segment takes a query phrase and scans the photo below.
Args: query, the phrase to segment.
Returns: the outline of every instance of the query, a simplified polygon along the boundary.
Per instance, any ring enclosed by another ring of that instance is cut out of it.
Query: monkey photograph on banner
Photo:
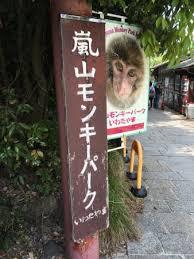
[[[106,20],[106,53],[107,75],[106,91],[107,99],[107,131],[108,139],[113,139],[135,134],[145,131],[147,127],[148,99],[149,79],[149,66],[143,50],[140,46],[137,37],[140,31],[140,28],[122,22]]]

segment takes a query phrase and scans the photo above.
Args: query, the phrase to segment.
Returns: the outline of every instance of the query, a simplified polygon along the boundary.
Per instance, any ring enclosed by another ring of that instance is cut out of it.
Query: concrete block
[[[161,234],[158,234],[158,237],[161,242],[164,249],[165,253],[170,254],[193,254],[194,252],[194,245],[188,239],[188,235],[186,234],[180,233],[172,234],[168,233],[170,234],[159,233]]]
[[[145,232],[142,237],[139,241],[129,242],[128,243],[128,255],[137,254],[161,254],[163,251],[162,245],[161,244],[157,237],[151,232]]]

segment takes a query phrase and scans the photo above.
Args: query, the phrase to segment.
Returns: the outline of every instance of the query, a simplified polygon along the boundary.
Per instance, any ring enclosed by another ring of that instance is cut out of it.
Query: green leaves
[[[19,104],[17,108],[17,114],[24,114],[24,113],[28,114],[34,110],[33,107],[28,104]]]
[[[180,0],[173,0],[172,2],[172,6],[175,7],[178,5]]]
[[[162,29],[164,30],[168,28],[168,21],[164,18],[162,18]]]
[[[113,9],[111,6],[111,10],[115,10],[116,13],[119,14],[118,9],[116,5],[119,4],[121,11],[123,5],[127,5],[125,9],[129,24],[132,23],[138,24],[142,29],[142,34],[140,40],[145,52],[148,57],[162,55],[166,59],[170,60],[170,63],[173,64],[177,63],[184,56],[191,52],[191,49],[194,49],[193,39],[194,31],[194,15],[194,1],[186,0],[157,1],[153,0],[147,0],[146,2],[137,0],[135,1],[115,1],[111,3],[113,4]],[[108,9],[110,5],[110,1],[92,1],[97,11],[98,2],[103,2],[102,6],[106,9]]]
[[[141,38],[141,42],[143,46],[146,56],[153,56],[155,52],[158,52],[159,50],[159,43],[156,39],[154,32],[150,30],[148,30],[144,32]]]
[[[168,28],[169,24],[166,18],[161,16],[162,17],[159,17],[156,21],[156,28],[159,29],[160,27],[164,30]]]
[[[156,27],[159,28],[160,27],[162,23],[162,19],[164,18],[160,17],[156,20]]]
[[[36,174],[37,169],[39,172],[47,172],[47,177],[50,173],[49,179],[45,176],[37,175],[41,180],[41,185],[36,188],[47,195],[52,189],[52,184],[57,177],[55,172],[59,172],[59,166],[60,162],[58,156],[56,141],[57,138],[56,133],[56,121],[50,121],[46,120],[35,123],[28,122],[24,119],[22,119],[24,115],[31,113],[32,107],[27,103],[20,103],[15,93],[15,89],[6,89],[4,93],[5,104],[1,110],[0,108],[0,164],[5,166],[8,170],[10,175],[16,183],[25,187],[27,178],[23,173],[26,167]],[[40,189],[42,185],[44,188]]]

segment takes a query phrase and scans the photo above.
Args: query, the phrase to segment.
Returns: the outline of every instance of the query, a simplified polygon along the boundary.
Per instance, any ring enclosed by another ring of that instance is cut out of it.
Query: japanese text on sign
[[[96,135],[95,127],[89,125],[91,117],[95,116],[96,106],[93,106],[91,111],[88,111],[88,115],[80,119],[84,123],[84,127],[80,128],[80,133],[79,137],[85,139],[87,146],[86,158],[84,162],[83,168],[80,173],[79,176],[87,175],[87,192],[83,200],[84,206],[87,211],[92,205],[95,199],[96,195],[96,190],[92,190],[92,174],[97,171],[97,167],[95,162],[98,158],[98,156],[91,157],[91,137]],[[92,38],[88,36],[91,34],[88,30],[87,32],[82,31],[79,33],[75,31],[75,35],[73,38],[74,42],[74,46],[71,52],[75,52],[77,51],[79,55],[84,55],[99,56],[99,51],[97,48],[96,52],[93,52],[92,47]],[[86,102],[92,102],[93,100],[92,95],[96,93],[92,89],[92,84],[78,84],[78,89],[77,94],[82,96],[83,103],[80,108],[81,110],[85,110],[88,108],[83,104]],[[85,61],[82,61],[82,73],[80,73],[78,68],[74,66],[75,75],[77,78],[81,77],[86,78],[90,77],[94,77],[96,69],[92,67],[92,71],[87,72],[87,65]],[[80,87],[83,90],[79,91]],[[90,88],[90,90],[87,89]]]

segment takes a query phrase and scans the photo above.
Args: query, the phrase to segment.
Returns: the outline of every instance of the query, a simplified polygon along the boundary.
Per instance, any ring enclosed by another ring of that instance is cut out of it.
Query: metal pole
[[[130,161],[130,171],[128,174],[129,179],[134,180],[136,175],[137,177],[137,187],[133,187],[132,186],[131,191],[136,197],[141,198],[145,198],[147,195],[147,191],[145,187],[143,186],[142,185],[142,176],[143,158],[143,151],[141,143],[137,140],[134,140],[132,144],[131,153],[131,157],[132,157]],[[134,174],[133,170],[134,164],[134,157],[136,153],[138,157],[138,167],[137,174]],[[131,162],[132,160],[132,164]]]
[[[135,152],[135,151],[132,146],[131,150],[130,159],[131,157],[129,167],[129,172],[132,173],[133,173],[134,167]]]
[[[57,106],[59,126],[60,151],[62,171],[62,184],[64,204],[64,235],[65,241],[66,255],[68,259],[88,259],[90,258],[95,259],[99,259],[99,246],[98,233],[91,237],[88,237],[78,243],[74,243],[72,239],[72,231],[71,214],[70,207],[69,184],[68,186],[69,179],[68,175],[67,154],[67,138],[65,120],[65,114],[64,95],[62,87],[62,64],[61,49],[60,26],[59,22],[60,20],[60,13],[64,13],[69,14],[83,16],[91,16],[92,12],[91,6],[89,6],[85,0],[51,0],[52,31],[53,53],[54,65],[55,81],[57,102]]]
[[[138,162],[137,177],[137,189],[140,190],[142,186],[142,176],[143,160],[143,150],[140,142],[138,140],[137,142],[137,146]]]
[[[127,177],[131,180],[136,180],[137,178],[137,174],[138,173],[134,172],[134,165],[135,155],[134,142],[133,142],[131,147],[130,156],[129,169],[130,170],[126,172]]]

